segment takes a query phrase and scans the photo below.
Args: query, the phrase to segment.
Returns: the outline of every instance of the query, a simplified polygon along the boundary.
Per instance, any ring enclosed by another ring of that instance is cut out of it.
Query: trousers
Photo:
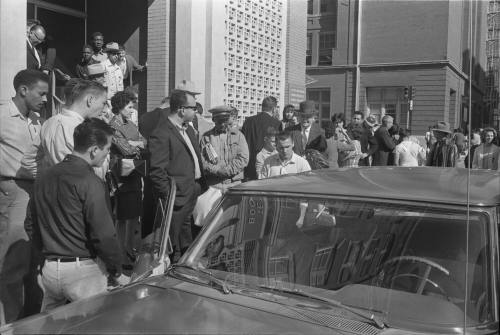
[[[57,260],[46,260],[43,267],[41,280],[44,291],[44,296],[42,304],[42,311],[48,311],[64,304],[68,301],[76,301],[107,291],[107,272],[102,261],[92,259],[82,260],[77,260],[74,262],[61,262]]]

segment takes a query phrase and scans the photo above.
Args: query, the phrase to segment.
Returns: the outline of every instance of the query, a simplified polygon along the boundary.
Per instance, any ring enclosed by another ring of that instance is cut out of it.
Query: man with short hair
[[[174,90],[170,97],[170,111],[169,115],[161,114],[159,124],[148,139],[148,148],[151,155],[150,160],[150,176],[156,197],[161,198],[168,197],[170,190],[170,177],[175,180],[177,188],[171,224],[170,236],[175,251],[179,254],[184,253],[192,242],[191,223],[190,218],[198,196],[206,187],[203,174],[199,146],[194,130],[189,124],[193,119],[197,111],[195,97],[186,91]]]
[[[96,61],[92,59],[93,51],[92,47],[89,45],[84,45],[82,51],[82,57],[80,61],[76,66],[75,71],[77,77],[81,79],[90,79],[89,77],[89,73],[88,66],[95,63]]]
[[[389,161],[389,157],[391,153],[395,148],[396,144],[388,131],[393,127],[393,119],[390,115],[385,115],[382,119],[382,125],[377,130],[374,135],[377,141],[378,147],[376,152],[374,153],[372,166],[386,166],[390,165]]]
[[[244,135],[237,129],[236,124],[237,110],[230,106],[218,106],[210,109],[215,126],[201,136],[202,161],[208,186],[219,188],[224,193],[228,188],[240,183],[243,178],[243,171],[248,163],[248,147]]]
[[[313,149],[321,152],[325,152],[327,148],[327,144],[324,131],[316,121],[318,113],[315,106],[315,101],[304,101],[300,103],[298,112],[299,124],[290,127],[285,129],[291,133],[294,141],[294,151],[297,155],[304,156],[306,149]]]
[[[111,42],[106,44],[105,51],[109,57],[103,62],[105,68],[104,81],[104,86],[107,87],[108,92],[107,93],[108,101],[113,97],[115,93],[124,90],[123,79],[123,75],[122,71],[117,63],[118,61],[120,51],[117,42]]]
[[[84,121],[75,128],[73,135],[74,148],[72,153],[66,156],[63,161],[45,171],[35,184],[34,211],[36,220],[35,229],[39,244],[45,259],[42,274],[42,284],[44,288],[42,311],[47,311],[64,304],[68,301],[77,301],[106,291],[108,283],[108,274],[122,284],[126,284],[129,279],[121,274],[121,248],[117,238],[109,203],[109,197],[104,184],[95,174],[92,168],[100,168],[108,156],[114,130],[100,119],[93,118]]]
[[[94,32],[92,35],[91,43],[93,50],[93,52],[92,59],[97,62],[104,62],[109,57],[103,49],[104,41],[104,37],[102,33],[100,32]]]
[[[66,83],[64,90],[66,103],[61,113],[53,116],[46,121],[41,130],[41,144],[44,154],[44,167],[48,168],[62,161],[66,155],[73,151],[73,133],[75,128],[87,118],[98,117],[106,106],[107,101],[106,88],[94,81],[79,79],[72,79]]]
[[[256,115],[246,118],[241,130],[245,136],[249,150],[249,162],[245,170],[245,178],[248,180],[255,180],[258,176],[255,165],[257,155],[262,149],[264,145],[264,138],[269,127],[272,127],[278,130],[281,130],[281,122],[277,119],[274,116],[277,110],[277,101],[275,97],[269,96],[262,100],[262,111]]]
[[[363,112],[359,111],[354,111],[352,118],[352,122],[347,126],[348,135],[352,133],[353,129],[357,128],[361,130],[361,136],[359,140],[360,142],[362,154],[359,160],[359,166],[370,166],[370,157],[377,151],[378,147],[378,143],[373,134],[372,129],[376,122],[375,118],[372,116],[365,119]]]
[[[119,45],[119,50],[120,50],[118,59],[117,63],[122,71],[123,74],[124,86],[133,86],[133,75],[134,71],[143,71],[146,67],[139,64],[133,56],[127,53],[125,48],[123,45]]]
[[[35,24],[29,28],[27,36],[27,69],[31,69],[40,70],[42,66],[40,55],[36,47],[37,46],[45,41],[46,35],[45,29],[39,24]]]
[[[266,159],[259,175],[259,179],[288,174],[310,171],[311,168],[307,160],[298,155],[294,151],[294,143],[292,133],[285,131],[278,134],[276,138],[276,148],[278,153],[271,156]]]
[[[40,157],[40,130],[43,121],[38,113],[44,106],[49,87],[48,83],[49,79],[47,75],[37,70],[27,69],[17,73],[13,81],[16,94],[9,102],[0,106],[0,305],[3,305],[4,319],[7,323],[22,317],[23,300],[25,287],[22,280],[29,272],[31,257],[30,233],[29,229],[30,225],[26,225],[28,208],[28,203],[32,197],[33,181],[37,174]]]

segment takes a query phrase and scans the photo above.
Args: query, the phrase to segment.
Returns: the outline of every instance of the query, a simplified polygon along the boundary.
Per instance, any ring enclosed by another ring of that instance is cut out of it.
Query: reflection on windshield
[[[463,322],[463,313],[467,303],[468,325],[473,326],[493,320],[491,297],[490,260],[486,258],[488,245],[487,215],[471,213],[469,229],[469,254],[466,253],[466,216],[464,212],[424,207],[338,200],[311,200],[296,198],[253,196],[230,196],[224,200],[209,238],[194,258],[197,266],[221,271],[260,278],[265,285],[318,291],[347,305],[380,313],[390,322],[409,325],[423,323],[437,327],[460,326]],[[467,279],[464,272],[466,262],[469,269]]]

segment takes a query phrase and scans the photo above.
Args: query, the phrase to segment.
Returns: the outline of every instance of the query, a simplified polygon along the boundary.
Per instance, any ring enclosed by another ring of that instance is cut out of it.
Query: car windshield
[[[205,229],[196,246],[181,260],[200,268],[209,269],[221,279],[232,280],[237,277],[240,283],[257,286],[275,287],[276,292],[293,289],[336,300],[347,306],[375,313],[391,326],[405,329],[439,331],[463,326],[465,311],[468,326],[473,327],[493,321],[492,299],[488,235],[488,221],[493,212],[483,211],[471,211],[468,232],[466,210],[460,208],[374,202],[339,199],[310,199],[282,196],[233,195],[226,196],[220,206],[209,217],[210,225]],[[467,253],[467,237],[469,242]]]

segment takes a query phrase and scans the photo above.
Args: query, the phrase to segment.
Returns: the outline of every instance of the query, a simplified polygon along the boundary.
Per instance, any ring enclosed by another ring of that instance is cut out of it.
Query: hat
[[[376,117],[372,115],[369,115],[365,120],[366,124],[371,127],[377,126],[378,125]]]
[[[188,93],[193,95],[200,94],[196,88],[194,82],[187,80],[183,80],[177,84],[175,88],[175,90],[178,90],[188,92]]]
[[[310,100],[307,100],[300,103],[299,108],[298,115],[302,117],[311,117],[317,115],[316,105],[314,101]]]
[[[105,49],[104,51],[108,53],[119,53],[120,51],[118,43],[114,42],[110,42],[106,44]]]
[[[212,117],[214,118],[219,117],[224,117],[228,118],[233,115],[236,110],[236,114],[237,112],[237,110],[233,107],[225,105],[220,105],[222,106],[217,106],[209,110],[210,113],[212,113]]]
[[[444,121],[438,121],[434,128],[431,130],[436,131],[437,131],[451,134],[452,132],[450,129],[450,125],[448,122]]]
[[[89,76],[96,76],[101,75],[105,73],[105,68],[103,64],[101,63],[94,63],[96,64],[91,64],[87,65],[88,72]]]

